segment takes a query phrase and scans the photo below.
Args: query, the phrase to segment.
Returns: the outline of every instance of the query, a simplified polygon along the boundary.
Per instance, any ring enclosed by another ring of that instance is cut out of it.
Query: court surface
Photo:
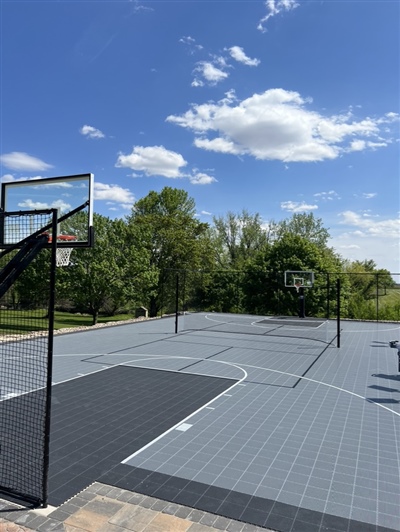
[[[96,480],[108,484],[283,532],[308,531],[384,531],[400,529],[400,376],[397,365],[397,351],[388,347],[389,340],[400,339],[399,324],[342,321],[341,349],[336,347],[336,322],[212,314],[181,317],[178,334],[174,334],[174,317],[56,336],[54,340],[54,371],[49,504],[59,505]]]

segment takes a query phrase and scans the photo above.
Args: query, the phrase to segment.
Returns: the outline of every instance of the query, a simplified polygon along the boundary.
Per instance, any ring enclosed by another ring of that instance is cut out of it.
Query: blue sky
[[[200,220],[212,223],[212,217],[243,210],[260,214],[266,224],[290,217],[295,212],[315,213],[332,235],[330,243],[341,256],[353,260],[374,259],[378,266],[400,273],[400,242],[399,127],[400,1],[310,1],[304,0],[222,1],[37,1],[1,0],[1,60],[0,175],[3,181],[91,172],[95,175],[95,211],[114,218],[128,215],[134,201],[167,185],[184,189],[195,199]]]

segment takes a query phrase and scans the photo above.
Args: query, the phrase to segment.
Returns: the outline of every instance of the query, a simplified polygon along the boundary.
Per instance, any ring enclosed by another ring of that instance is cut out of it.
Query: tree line
[[[314,271],[316,275],[314,288],[307,291],[307,312],[318,317],[326,314],[328,300],[335,301],[335,278],[340,275],[342,282],[341,304],[344,317],[368,317],[375,312],[374,299],[376,290],[386,291],[394,288],[395,284],[388,270],[379,270],[372,260],[350,262],[344,259],[328,246],[329,232],[312,213],[294,214],[284,221],[264,223],[259,213],[253,214],[245,210],[239,213],[227,212],[224,216],[214,217],[212,225],[199,221],[194,200],[183,190],[166,186],[159,192],[153,191],[135,203],[130,214],[123,219],[113,219],[94,213],[95,243],[93,248],[81,248],[73,250],[70,266],[57,268],[56,287],[56,308],[90,314],[95,324],[100,313],[111,315],[122,312],[133,312],[135,308],[144,306],[152,317],[175,311],[176,283],[179,282],[179,307],[184,310],[200,310],[262,314],[296,314],[297,298],[294,290],[285,288],[283,275],[286,270]],[[20,309],[39,298],[49,265],[45,249],[30,266],[30,275],[13,286],[13,298]],[[396,319],[400,309],[391,309],[386,319]]]

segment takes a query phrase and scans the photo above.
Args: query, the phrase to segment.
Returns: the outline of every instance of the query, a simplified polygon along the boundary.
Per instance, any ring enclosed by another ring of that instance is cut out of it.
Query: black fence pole
[[[377,273],[376,276],[376,320],[378,323],[379,319],[379,273]]]
[[[178,326],[179,306],[179,275],[177,272],[176,277],[176,284],[175,303],[175,334],[179,333],[178,332]]]
[[[328,319],[329,321],[330,315],[330,277],[328,272],[327,274],[327,312],[326,319]]]
[[[340,320],[341,310],[341,282],[339,277],[338,276],[336,284],[337,292],[337,348],[340,348],[341,338],[341,324]]]
[[[52,209],[52,235],[51,256],[49,301],[48,314],[49,318],[48,327],[47,367],[46,386],[46,409],[44,425],[44,441],[43,464],[43,507],[46,508],[48,503],[48,481],[49,469],[50,447],[51,404],[52,392],[53,355],[53,348],[55,309],[55,292],[56,270],[57,232],[57,216],[58,212],[57,209]]]

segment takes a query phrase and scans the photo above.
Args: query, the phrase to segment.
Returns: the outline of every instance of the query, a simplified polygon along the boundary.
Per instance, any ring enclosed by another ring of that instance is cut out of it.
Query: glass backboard
[[[306,271],[285,271],[285,286],[290,287],[301,288],[299,287],[311,288],[314,283],[314,272]]]
[[[93,174],[82,174],[78,175],[5,182],[1,184],[1,211],[16,214],[20,211],[51,209],[57,209],[59,222],[57,227],[58,241],[58,247],[89,247],[93,245]],[[18,215],[7,218],[7,223],[3,223],[0,229],[0,247],[5,248],[17,243],[28,235],[22,235],[18,225]],[[51,236],[51,228],[47,232]],[[37,230],[36,226],[32,231]]]

